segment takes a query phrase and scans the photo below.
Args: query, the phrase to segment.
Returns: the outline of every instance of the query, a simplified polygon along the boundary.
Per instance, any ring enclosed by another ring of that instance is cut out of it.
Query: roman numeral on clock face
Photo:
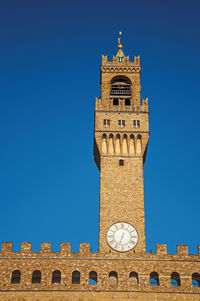
[[[136,229],[131,225],[127,223],[123,222],[118,222],[110,227],[107,233],[107,242],[110,247],[116,251],[121,252],[126,252],[132,250],[136,245],[138,241],[138,235]]]

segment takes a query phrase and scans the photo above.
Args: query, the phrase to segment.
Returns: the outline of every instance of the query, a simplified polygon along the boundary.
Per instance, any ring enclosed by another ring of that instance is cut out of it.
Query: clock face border
[[[120,222],[116,222],[111,225],[108,229],[106,233],[106,241],[109,247],[113,250],[120,253],[126,253],[134,250],[137,245],[139,240],[139,236],[137,231],[135,227],[131,224],[129,222],[123,221],[118,221]],[[127,250],[117,250],[109,244],[108,239],[108,232],[111,228],[112,227],[120,223],[121,223],[128,224],[128,225],[133,227],[137,234],[137,241],[136,243],[131,249]]]

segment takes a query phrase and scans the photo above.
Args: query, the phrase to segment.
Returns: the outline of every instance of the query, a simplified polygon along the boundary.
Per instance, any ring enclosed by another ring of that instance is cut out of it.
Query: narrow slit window
[[[119,159],[119,166],[124,166],[124,160],[123,159]]]
[[[133,127],[138,128],[140,127],[140,120],[133,120]]]

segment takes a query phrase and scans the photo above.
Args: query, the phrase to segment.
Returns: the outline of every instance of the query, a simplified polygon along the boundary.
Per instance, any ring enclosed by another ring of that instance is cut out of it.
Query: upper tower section
[[[141,69],[139,56],[134,56],[133,60],[129,60],[129,56],[125,56],[121,42],[121,32],[118,41],[118,51],[116,55],[112,57],[112,60],[108,60],[107,56],[102,55],[101,76],[101,99],[96,98],[95,113],[95,129],[94,152],[95,162],[100,170],[101,156],[135,156],[143,158],[143,163],[145,160],[149,136],[148,102],[148,99],[141,99],[141,92],[140,75]]]
[[[129,60],[129,56],[125,56],[122,49],[123,47],[121,43],[121,31],[118,40],[118,50],[117,55],[112,57],[112,61],[108,60],[108,56],[102,55],[101,78],[101,99],[96,99],[96,110],[103,111],[132,111],[136,112],[139,111],[148,112],[148,99],[142,100],[141,102],[141,92],[140,75],[141,69],[139,56],[134,56],[133,60]]]

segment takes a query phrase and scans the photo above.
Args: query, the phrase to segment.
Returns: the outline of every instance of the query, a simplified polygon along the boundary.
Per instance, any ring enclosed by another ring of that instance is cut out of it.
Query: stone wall
[[[166,245],[157,245],[157,249],[156,253],[146,253],[142,256],[128,252],[125,258],[120,258],[122,254],[114,251],[110,253],[91,253],[89,244],[80,244],[80,252],[75,253],[70,251],[70,244],[61,244],[61,248],[60,252],[51,252],[51,243],[45,243],[41,244],[41,252],[31,252],[31,243],[23,243],[20,252],[12,252],[12,243],[4,243],[0,255],[1,276],[0,279],[0,291],[4,293],[0,297],[1,298],[10,298],[12,290],[19,292],[12,297],[27,295],[27,300],[33,296],[37,290],[43,292],[50,291],[49,298],[55,296],[55,292],[73,292],[74,301],[79,294],[82,299],[87,294],[88,297],[96,291],[96,294],[92,300],[98,300],[100,293],[103,298],[119,297],[116,293],[122,293],[124,299],[128,299],[130,295],[137,296],[138,300],[143,300],[145,295],[153,296],[158,293],[166,293],[166,296],[174,294],[178,296],[182,293],[187,294],[196,294],[200,297],[200,287],[193,287],[192,276],[195,272],[200,274],[200,246],[198,255],[189,255],[187,246],[177,246],[177,254],[167,254]],[[180,286],[171,286],[171,274],[175,272],[179,273],[180,279]],[[61,273],[61,282],[52,284],[52,272],[58,269]],[[41,271],[41,282],[36,284],[32,283],[32,275],[35,270]],[[11,283],[12,273],[18,269],[21,273],[20,283]],[[73,271],[80,271],[80,284],[72,284],[72,275]],[[157,285],[150,285],[150,273],[157,272],[159,281]],[[97,284],[89,284],[89,273],[94,270],[97,274]],[[117,273],[117,278],[113,280],[109,275],[113,271]],[[137,278],[130,277],[131,272],[137,273]]]
[[[47,292],[41,291],[39,292],[35,291],[27,292],[12,291],[8,292],[0,292],[0,300],[3,301],[114,301],[112,300],[121,301],[128,301],[132,300],[141,301],[174,301],[172,300],[181,301],[199,301],[200,299],[199,294],[194,292],[189,294],[185,293],[164,293],[154,292],[150,293],[146,292],[109,292],[73,291],[66,291],[62,292],[58,291],[51,291]]]

